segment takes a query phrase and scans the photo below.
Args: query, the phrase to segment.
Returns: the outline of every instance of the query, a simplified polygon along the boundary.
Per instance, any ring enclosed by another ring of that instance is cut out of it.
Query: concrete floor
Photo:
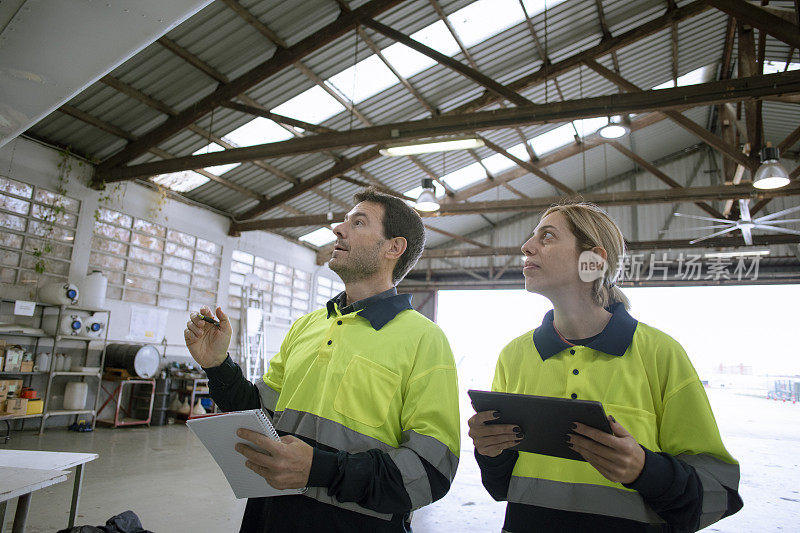
[[[204,448],[183,424],[149,428],[135,427],[112,429],[99,427],[92,433],[78,433],[58,429],[48,430],[41,439],[33,432],[15,432],[7,445],[0,445],[0,449],[22,449],[98,453],[100,458],[86,465],[77,525],[102,525],[109,517],[129,509],[139,516],[145,528],[155,532],[222,532],[237,531],[244,508],[244,500],[236,500],[221,472]],[[472,468],[461,468],[457,476],[458,493],[452,492],[443,500],[416,513],[413,520],[415,532],[452,531],[453,506],[469,508],[469,516],[463,516],[463,531],[497,531],[502,523],[504,505],[493,501],[482,488],[477,466],[472,459]],[[33,494],[27,525],[28,533],[50,533],[66,527],[72,490],[72,477],[67,481],[39,491]],[[12,500],[7,509],[6,524],[10,531],[17,500]],[[471,459],[471,449],[465,453]]]
[[[94,433],[77,433],[64,430],[48,430],[41,439],[33,431],[15,432],[11,440],[0,448],[98,453],[100,457],[86,466],[78,525],[102,525],[110,517],[130,508],[140,517],[145,528],[155,532],[237,532],[245,502],[235,500],[225,479],[203,447],[184,425],[170,425],[161,427],[98,428]],[[746,505],[740,513],[711,526],[708,531],[735,533],[746,531],[800,531],[800,453],[800,405],[783,404],[726,390],[708,390],[724,440],[730,451],[742,464],[741,493]],[[482,488],[479,473],[468,438],[463,436],[461,462],[452,490],[441,500],[417,512],[413,520],[415,533],[500,531],[505,504],[494,502]],[[26,530],[30,533],[50,533],[66,527],[72,488],[71,480],[34,493]],[[10,529],[16,503],[12,500],[7,511],[6,524]]]

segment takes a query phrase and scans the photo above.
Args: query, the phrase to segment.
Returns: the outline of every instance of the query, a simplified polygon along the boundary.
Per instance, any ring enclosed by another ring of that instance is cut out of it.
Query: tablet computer
[[[522,428],[523,440],[511,449],[518,451],[528,452],[583,461],[583,457],[567,445],[567,434],[571,432],[573,422],[579,422],[608,433],[613,433],[601,402],[540,396],[473,390],[468,390],[475,412],[492,411],[499,411],[500,415],[498,419],[487,422],[487,424],[513,424]]]

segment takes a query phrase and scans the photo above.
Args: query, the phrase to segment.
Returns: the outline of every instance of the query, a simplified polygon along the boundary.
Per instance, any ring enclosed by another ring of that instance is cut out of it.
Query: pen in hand
[[[204,321],[209,323],[217,327],[218,328],[220,328],[220,323],[212,318],[204,315],[202,314],[197,315]]]

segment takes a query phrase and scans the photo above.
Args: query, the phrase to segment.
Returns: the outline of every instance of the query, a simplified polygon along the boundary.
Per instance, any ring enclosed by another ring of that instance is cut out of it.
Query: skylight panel
[[[712,66],[706,65],[678,77],[677,87],[692,85],[706,82],[711,80],[713,76]],[[655,86],[651,89],[656,90],[675,87],[674,80],[670,79],[670,80]]]
[[[566,124],[547,132],[539,135],[530,140],[531,145],[538,156],[542,156],[544,154],[571,143],[574,142],[574,130],[572,124]]]
[[[327,82],[331,84],[346,98],[354,103],[358,103],[400,82],[376,54],[367,58],[348,68],[342,72],[328,79]]]
[[[496,175],[514,166],[516,164],[502,154],[495,154],[486,158],[482,159],[482,162],[489,172]]]
[[[530,158],[524,143],[520,143],[506,150],[510,154],[516,157],[525,161],[528,161]]]
[[[476,162],[446,175],[441,178],[449,186],[457,190],[487,178],[486,172],[480,164]]]
[[[566,0],[521,0],[529,17],[533,17],[545,11],[545,8],[550,9]]]
[[[460,50],[459,46],[446,26],[443,21],[440,20],[435,23],[428,26],[412,34],[411,38],[445,55],[450,56],[457,54]]]
[[[273,121],[262,117],[258,117],[224,136],[225,140],[239,147],[251,146],[286,140],[293,137],[292,134]]]
[[[800,63],[789,63],[788,69],[786,69],[787,62],[773,61],[767,60],[764,62],[763,73],[768,74],[783,72],[786,70],[792,71],[793,70],[800,70]]]
[[[422,71],[436,64],[434,60],[412,49],[401,43],[396,43],[382,50],[382,53],[389,63],[405,78],[409,78]]]
[[[149,179],[153,182],[176,192],[188,192],[199,187],[209,181],[209,178],[194,171],[182,171],[155,176]]]
[[[335,241],[337,236],[328,227],[323,227],[299,237],[299,240],[307,242],[317,247],[320,247]]]
[[[240,165],[242,163],[231,163],[210,167],[206,167],[205,170],[219,176],[227,172]],[[192,155],[198,155],[215,152],[224,151],[225,148],[215,143],[212,143],[192,153]]]
[[[524,14],[517,0],[478,0],[448,16],[449,20],[465,46],[470,47],[483,41],[525,20]]]
[[[298,95],[277,107],[272,110],[274,113],[286,116],[314,124],[318,124],[339,113],[345,110],[343,106],[327,93],[320,86],[315,86],[310,89]]]
[[[481,161],[486,168],[491,174],[496,175],[510,168],[514,167],[516,163],[502,154],[495,154],[486,158]],[[508,153],[524,161],[529,161],[530,158],[525,147],[524,143],[520,143],[506,150]]]

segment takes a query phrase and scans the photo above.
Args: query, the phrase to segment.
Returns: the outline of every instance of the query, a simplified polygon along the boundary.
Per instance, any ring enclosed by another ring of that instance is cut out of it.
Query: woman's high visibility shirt
[[[492,390],[512,393],[600,401],[606,412],[630,432],[639,444],[655,452],[666,452],[694,466],[703,481],[704,501],[703,512],[710,518],[726,509],[727,495],[723,487],[738,488],[739,464],[725,449],[704,389],[691,362],[679,343],[661,331],[632,319],[622,304],[614,304],[612,317],[604,331],[585,346],[573,345],[564,339],[553,326],[553,311],[548,312],[541,327],[514,340],[503,349],[497,363]],[[658,523],[663,521],[644,504],[638,493],[606,478],[586,462],[521,452],[513,471],[507,501],[586,513],[607,514],[644,522]]]

